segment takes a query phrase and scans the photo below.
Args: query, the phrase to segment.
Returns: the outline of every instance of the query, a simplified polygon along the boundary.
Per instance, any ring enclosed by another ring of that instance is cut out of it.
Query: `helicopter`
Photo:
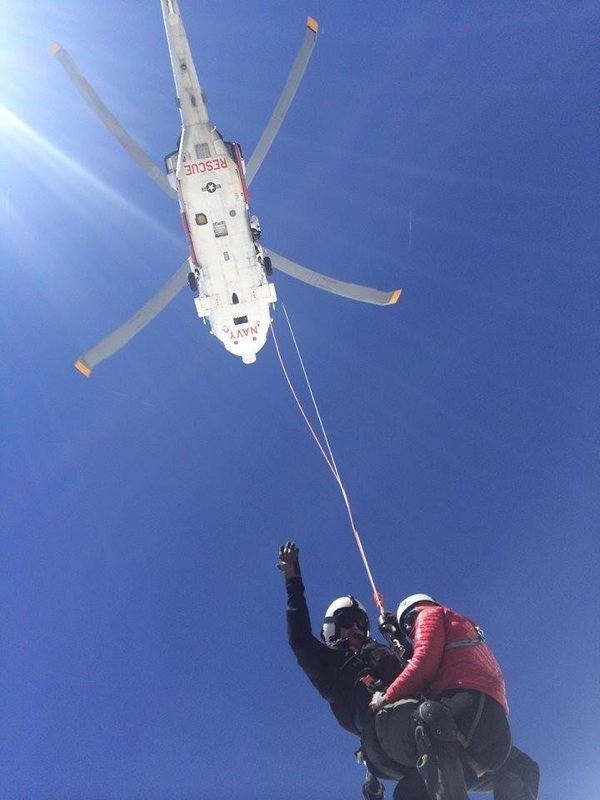
[[[355,300],[378,305],[392,305],[400,298],[401,289],[387,292],[335,279],[298,264],[264,246],[261,242],[262,232],[258,217],[250,213],[248,189],[268,153],[299,87],[316,43],[319,23],[311,17],[307,18],[304,38],[272,114],[246,166],[240,144],[225,140],[210,119],[204,94],[198,78],[177,0],[160,0],[182,126],[176,149],[165,157],[165,171],[161,170],[127,132],[101,99],[62,45],[54,42],[48,49],[59,61],[81,95],[109,131],[161,190],[178,202],[189,254],[186,260],[152,298],[125,322],[77,358],[75,368],[87,377],[97,365],[120,350],[167,306],[187,284],[192,291],[198,316],[209,323],[211,332],[229,352],[240,357],[244,364],[254,363],[258,352],[265,344],[271,322],[270,309],[277,299],[275,285],[269,280],[274,268],[317,288]]]

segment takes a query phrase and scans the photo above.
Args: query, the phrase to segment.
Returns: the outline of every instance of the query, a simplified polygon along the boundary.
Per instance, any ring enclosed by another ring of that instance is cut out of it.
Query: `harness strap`
[[[491,771],[481,766],[468,751],[470,745],[473,737],[480,722],[487,697],[486,693],[480,692],[480,694],[477,711],[466,735],[458,732],[457,737],[464,749],[462,757],[477,778],[476,784],[470,787],[470,791],[484,791],[491,777],[502,765]]]
[[[481,692],[480,695],[477,711],[472,723],[462,743],[466,750],[470,746],[473,736],[481,719],[486,699],[485,693]]]
[[[477,646],[484,643],[485,639],[483,633],[479,630],[477,630],[477,637],[474,639],[464,640],[460,640],[452,642],[448,644],[444,647],[444,651],[447,651],[453,649],[465,647],[472,647]]]

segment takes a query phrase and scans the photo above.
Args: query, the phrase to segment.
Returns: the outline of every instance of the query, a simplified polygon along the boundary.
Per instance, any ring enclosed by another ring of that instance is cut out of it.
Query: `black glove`
[[[362,793],[365,800],[382,800],[384,793],[384,785],[373,775],[369,774],[362,786]]]
[[[378,627],[383,636],[397,636],[399,632],[396,617],[392,612],[384,611],[379,618],[379,623]]]
[[[390,612],[385,611],[379,616],[378,625],[379,630],[392,646],[397,657],[404,667],[412,654],[409,642],[404,634],[400,630],[395,615]]]
[[[299,556],[299,550],[294,542],[289,541],[280,546],[277,567],[283,574],[286,580],[295,577],[300,577]]]

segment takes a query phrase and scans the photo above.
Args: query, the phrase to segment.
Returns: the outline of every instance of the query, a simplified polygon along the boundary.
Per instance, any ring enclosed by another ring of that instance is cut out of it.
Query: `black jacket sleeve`
[[[286,581],[287,599],[287,607],[286,612],[287,620],[288,640],[299,664],[312,683],[322,696],[329,700],[335,675],[336,665],[331,662],[336,659],[336,654],[312,634],[308,607],[306,602],[303,583],[301,577],[295,577]]]

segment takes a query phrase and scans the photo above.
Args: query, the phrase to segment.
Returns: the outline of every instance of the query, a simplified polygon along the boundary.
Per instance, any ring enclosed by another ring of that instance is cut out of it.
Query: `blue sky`
[[[213,121],[250,154],[273,107],[311,13],[322,29],[302,90],[250,194],[268,247],[328,274],[405,293],[394,308],[359,306],[276,275],[276,285],[295,326],[376,578],[390,608],[406,594],[424,590],[480,621],[505,671],[516,743],[542,764],[542,800],[588,800],[600,791],[594,752],[598,711],[599,348],[598,193],[596,3],[373,3],[221,2],[180,2]],[[292,537],[299,543],[315,631],[330,599],[351,591],[369,603],[369,588],[351,536],[341,497],[293,405],[270,342],[251,368],[224,352],[197,317],[187,290],[126,349],[85,379],[72,368],[73,359],[145,302],[187,256],[177,211],[97,123],[46,48],[55,39],[65,46],[114,112],[157,162],[175,146],[179,125],[159,2],[4,1],[0,5],[0,237],[2,316],[2,695],[3,761],[0,795],[7,800],[189,800],[217,794],[237,800],[359,797],[362,771],[353,764],[354,738],[343,732],[297,667],[285,641],[283,586],[274,565],[279,542]],[[291,367],[298,376],[280,308],[274,320]]]

